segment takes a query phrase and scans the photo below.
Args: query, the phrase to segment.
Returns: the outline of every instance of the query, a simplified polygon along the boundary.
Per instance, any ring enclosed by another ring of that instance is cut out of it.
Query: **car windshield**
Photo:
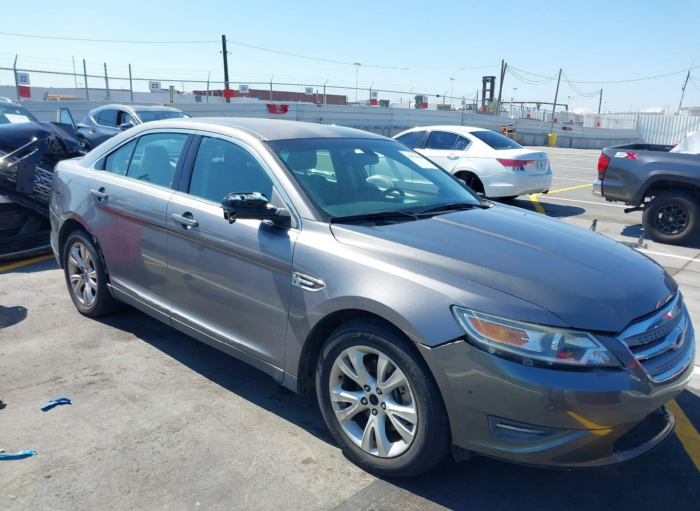
[[[486,130],[484,131],[474,131],[470,132],[470,135],[482,141],[495,150],[516,149],[522,149],[522,146],[514,141],[495,132]]]
[[[34,122],[38,122],[37,118],[33,116],[30,112],[23,108],[15,105],[8,105],[0,104],[0,124],[21,123]]]
[[[315,138],[273,141],[268,143],[272,150],[284,163],[292,175],[325,220],[366,215],[381,212],[398,212],[415,213],[444,206],[448,209],[457,205],[480,205],[480,200],[455,178],[425,158],[398,142],[392,140]]]
[[[137,111],[138,116],[144,123],[152,121],[177,118],[191,118],[188,114],[178,111]]]

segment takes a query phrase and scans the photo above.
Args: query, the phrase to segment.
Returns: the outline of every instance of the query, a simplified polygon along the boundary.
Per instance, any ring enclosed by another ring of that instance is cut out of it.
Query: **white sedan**
[[[545,192],[549,191],[552,181],[552,173],[548,156],[545,152],[529,150],[510,139],[488,129],[462,126],[434,126],[416,128],[403,132],[393,138],[420,153],[464,181],[475,191],[491,198],[511,199],[520,195]]]

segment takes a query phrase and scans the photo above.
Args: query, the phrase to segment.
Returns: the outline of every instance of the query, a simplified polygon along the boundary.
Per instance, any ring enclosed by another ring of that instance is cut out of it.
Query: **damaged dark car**
[[[62,107],[57,114],[57,122],[41,122],[26,109],[16,104],[3,101],[0,105],[0,260],[38,254],[50,250],[50,226],[48,212],[54,166],[61,160],[84,156],[84,143],[79,136],[69,110]]]

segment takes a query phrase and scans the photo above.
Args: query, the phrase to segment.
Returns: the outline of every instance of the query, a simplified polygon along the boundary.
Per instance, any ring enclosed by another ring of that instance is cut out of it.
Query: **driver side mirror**
[[[283,208],[278,208],[270,204],[266,196],[257,192],[233,192],[226,196],[222,201],[222,208],[224,212],[224,218],[232,224],[238,219],[246,219],[269,220],[275,224],[284,227],[291,227],[291,217],[289,211]]]
[[[125,131],[135,126],[134,125],[132,122],[127,122],[119,125],[120,130]]]

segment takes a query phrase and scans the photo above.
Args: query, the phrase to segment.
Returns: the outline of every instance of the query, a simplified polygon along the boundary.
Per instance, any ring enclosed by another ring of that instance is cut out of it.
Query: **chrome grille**
[[[692,359],[695,341],[688,313],[683,303],[682,295],[678,293],[664,307],[652,315],[635,322],[619,335],[620,340],[625,343],[632,354],[653,380],[662,381],[672,378],[684,370]]]
[[[36,166],[36,173],[34,179],[34,195],[48,202],[50,201],[53,172]],[[9,182],[16,183],[16,172],[7,176]]]

